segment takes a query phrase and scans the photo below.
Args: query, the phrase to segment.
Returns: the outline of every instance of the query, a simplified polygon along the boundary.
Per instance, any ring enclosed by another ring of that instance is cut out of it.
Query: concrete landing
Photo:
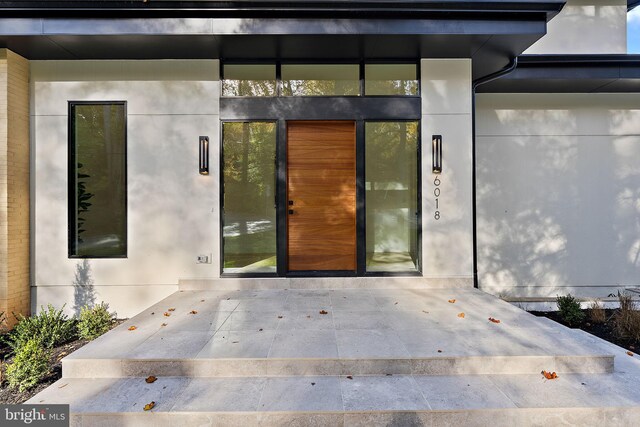
[[[633,419],[640,414],[640,362],[619,348],[591,336],[534,316],[476,289],[448,289],[284,289],[221,291],[180,291],[153,306],[63,360],[63,379],[33,398],[30,403],[70,403],[74,420],[82,424],[179,425],[446,425],[454,422],[475,425],[535,425],[543,423],[597,425]],[[556,371],[561,377],[550,381],[541,377],[540,370]],[[149,413],[141,407],[153,400],[157,406]],[[147,375],[160,377],[155,384],[144,383]]]

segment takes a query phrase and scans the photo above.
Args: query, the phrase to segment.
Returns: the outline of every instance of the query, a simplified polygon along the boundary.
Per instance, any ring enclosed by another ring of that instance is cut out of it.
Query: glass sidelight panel
[[[282,64],[281,68],[283,89],[281,93],[285,96],[356,96],[360,95],[359,71],[359,64]]]
[[[365,195],[366,217],[366,271],[371,272],[404,272],[415,271],[419,268],[418,231],[418,218],[419,213],[418,202],[419,177],[418,170],[418,122],[366,122],[365,127]]]
[[[275,187],[276,124],[272,122],[223,122],[223,273],[276,273],[276,228]]]

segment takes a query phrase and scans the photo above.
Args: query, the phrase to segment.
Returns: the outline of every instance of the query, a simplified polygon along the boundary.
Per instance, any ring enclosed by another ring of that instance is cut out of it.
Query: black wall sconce
[[[199,173],[202,175],[209,175],[209,136],[199,136]]]
[[[432,173],[442,173],[442,135],[432,135]]]

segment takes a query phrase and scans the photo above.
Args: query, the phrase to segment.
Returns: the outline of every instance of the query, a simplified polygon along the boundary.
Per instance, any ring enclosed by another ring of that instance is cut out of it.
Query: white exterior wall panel
[[[548,23],[546,35],[523,53],[527,54],[625,54],[627,49],[626,36],[627,0],[568,0],[562,11]]]
[[[468,279],[471,287],[473,278],[472,193],[472,168],[471,147],[472,142],[471,87],[472,79],[470,59],[422,59],[421,66],[422,111],[422,215],[423,273],[425,277],[436,278],[451,278]],[[439,177],[441,182],[439,186],[438,209],[441,219],[435,220],[435,176],[432,172],[432,152],[431,145],[432,135],[443,135],[443,170]]]
[[[479,276],[481,289],[497,294],[521,297],[554,297],[558,294],[604,297],[622,287],[640,284],[640,96],[635,94],[482,94],[477,96],[477,209]]]
[[[107,300],[120,316],[130,316],[177,290],[178,279],[219,277],[219,159],[219,96],[218,61],[32,61],[32,115],[33,175],[35,194],[34,272],[32,305],[35,310],[43,303],[66,304],[69,311],[73,311],[79,283],[92,285],[97,301]],[[68,259],[67,187],[68,177],[68,132],[67,109],[68,101],[91,101],[127,101],[127,136],[128,258],[121,259]],[[198,139],[199,135],[208,135],[211,142],[210,159],[211,175],[201,176],[198,172]],[[196,257],[201,254],[210,256],[211,264],[196,264]]]

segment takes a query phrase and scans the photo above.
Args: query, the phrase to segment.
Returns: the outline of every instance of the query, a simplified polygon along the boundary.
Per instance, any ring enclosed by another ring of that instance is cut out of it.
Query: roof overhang
[[[627,0],[627,10],[630,11],[636,7],[640,5],[640,0]]]
[[[15,0],[13,1],[0,1],[0,7],[5,17],[118,18],[151,18],[155,17],[176,18],[201,17],[325,17],[333,18],[356,17],[376,17],[441,18],[456,14],[478,15],[482,14],[529,13],[543,13],[548,21],[559,12],[564,4],[564,0],[355,0],[300,0],[296,1],[270,0],[237,0],[223,1],[201,0],[51,0]]]
[[[498,70],[545,34],[547,22],[562,9],[565,0],[491,0],[471,1],[369,0],[275,1],[270,0],[198,1],[149,0],[143,1],[100,0],[27,1],[0,1],[0,47],[6,47],[30,59],[187,59],[220,58],[228,60],[314,60],[452,58],[473,58],[474,79]]]
[[[516,70],[500,78],[478,87],[477,93],[640,93],[640,55],[620,55],[523,55],[518,58],[518,64]]]

